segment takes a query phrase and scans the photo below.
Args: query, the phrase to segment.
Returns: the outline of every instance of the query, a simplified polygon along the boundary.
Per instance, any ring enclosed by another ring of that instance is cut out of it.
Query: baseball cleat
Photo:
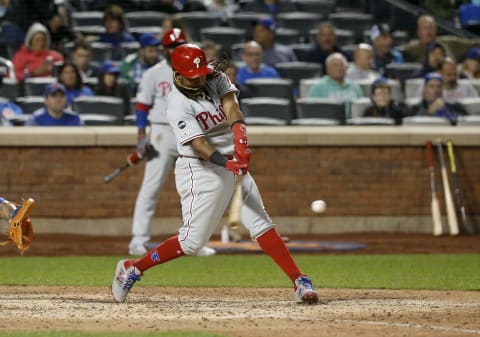
[[[115,276],[112,283],[112,294],[115,302],[120,303],[125,302],[126,297],[128,293],[136,282],[140,280],[142,274],[133,264],[132,260],[120,260],[117,265]]]
[[[143,245],[137,245],[129,247],[129,255],[136,256],[142,256],[146,254],[147,252],[147,248]]]
[[[211,256],[216,254],[216,250],[212,248],[205,246],[203,247],[197,251],[196,256]]]
[[[315,290],[309,277],[305,275],[302,275],[295,280],[295,298],[296,302],[306,304],[317,304],[319,299],[317,291]]]

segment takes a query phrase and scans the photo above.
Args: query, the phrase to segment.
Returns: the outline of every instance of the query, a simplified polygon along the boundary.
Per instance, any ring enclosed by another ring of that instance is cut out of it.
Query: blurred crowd
[[[84,125],[109,124],[113,120],[96,120],[83,116],[78,102],[101,97],[113,97],[118,99],[107,101],[122,105],[123,117],[115,120],[114,124],[130,124],[127,117],[136,113],[132,108],[141,78],[145,71],[162,60],[162,33],[174,28],[183,29],[188,40],[201,46],[209,61],[225,60],[225,72],[240,91],[239,100],[267,96],[257,87],[259,79],[290,80],[292,114],[290,119],[297,118],[295,111],[296,102],[307,99],[320,104],[325,99],[344,102],[344,112],[338,124],[346,124],[358,117],[385,118],[397,125],[402,124],[406,117],[425,116],[443,118],[455,126],[461,116],[480,114],[478,101],[480,82],[480,39],[440,34],[436,17],[446,17],[438,6],[430,11],[438,16],[425,14],[417,17],[415,36],[409,36],[408,32],[393,29],[388,19],[376,22],[364,7],[339,14],[334,0],[320,14],[306,5],[315,1],[267,0],[154,0],[150,1],[4,0],[0,2],[1,27],[0,44],[0,73],[2,80],[0,91],[0,115],[2,125]],[[475,22],[480,23],[480,1],[457,3],[455,9],[461,28],[475,31]]]

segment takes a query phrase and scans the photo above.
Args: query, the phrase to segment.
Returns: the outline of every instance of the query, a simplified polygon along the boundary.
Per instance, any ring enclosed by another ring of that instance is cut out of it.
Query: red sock
[[[174,236],[162,242],[160,245],[146,253],[143,257],[133,262],[133,265],[139,269],[142,273],[146,270],[156,265],[161,264],[179,257],[185,255],[180,246],[178,240],[178,236]]]
[[[256,239],[258,243],[265,253],[267,253],[276,263],[288,276],[293,282],[301,275],[302,275],[299,269],[284,242],[276,230],[273,228]]]

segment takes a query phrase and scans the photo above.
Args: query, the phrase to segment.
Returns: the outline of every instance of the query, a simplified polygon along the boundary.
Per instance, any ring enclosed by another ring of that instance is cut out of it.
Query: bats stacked
[[[460,232],[472,232],[472,228],[468,226],[466,212],[461,193],[454,153],[453,144],[452,140],[447,142],[447,147],[450,164],[452,179],[453,190],[455,195],[455,204],[453,199],[448,176],[447,167],[445,162],[443,144],[440,140],[436,143],[444,193],[447,219],[449,233],[454,236],[460,234]],[[435,180],[435,168],[433,162],[433,152],[432,143],[429,139],[426,143],[427,153],[427,158],[430,177],[430,183],[432,196],[431,203],[431,208],[433,224],[433,235],[438,236],[443,235],[443,227]]]

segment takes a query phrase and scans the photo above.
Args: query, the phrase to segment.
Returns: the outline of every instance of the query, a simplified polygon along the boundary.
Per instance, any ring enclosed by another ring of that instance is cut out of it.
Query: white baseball
[[[311,203],[311,208],[313,212],[317,213],[321,213],[325,211],[327,206],[325,201],[321,200],[316,200]]]

